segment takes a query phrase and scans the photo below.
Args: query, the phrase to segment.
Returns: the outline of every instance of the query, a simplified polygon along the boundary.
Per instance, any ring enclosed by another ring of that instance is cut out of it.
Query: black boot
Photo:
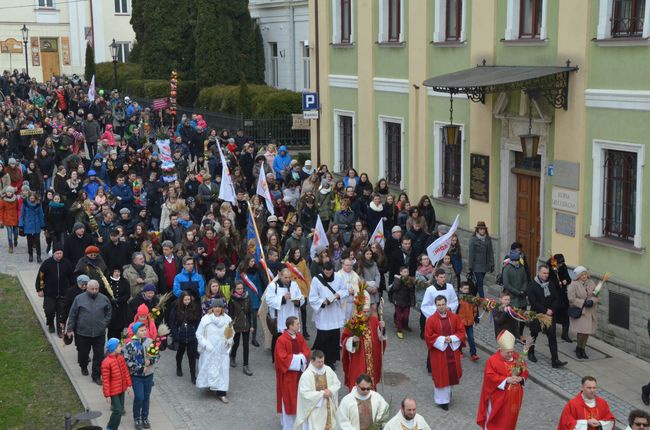
[[[585,359],[589,359],[589,358],[586,353],[586,347],[581,349],[582,353],[582,358]]]
[[[33,256],[31,253],[28,258],[28,260],[30,263],[33,262]]]
[[[37,255],[36,259],[37,261],[37,263],[42,263],[41,255],[39,255],[41,254]]]
[[[236,360],[234,356],[231,356],[230,359],[230,367],[236,367]]]
[[[260,345],[257,340],[256,337],[256,332],[254,332],[252,337],[251,344],[255,347],[259,347]]]
[[[527,356],[528,360],[534,363],[538,363],[536,362],[538,361],[535,355],[535,350],[533,345],[529,350]]]
[[[560,361],[559,359],[556,359],[552,360],[552,367],[555,368],[560,368],[566,365],[568,363],[566,362]]]
[[[582,359],[584,358],[583,353],[583,349],[579,347],[576,347],[575,351],[577,359]]]
[[[178,377],[182,377],[183,375],[181,362],[177,362],[176,373],[176,374]]]
[[[567,324],[562,326],[562,332],[561,339],[568,343],[572,343],[572,341],[570,337],[569,336],[569,325]]]

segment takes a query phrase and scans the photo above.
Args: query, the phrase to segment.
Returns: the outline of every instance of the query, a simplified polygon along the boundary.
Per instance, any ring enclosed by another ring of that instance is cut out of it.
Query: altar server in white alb
[[[335,370],[336,361],[340,360],[340,331],[344,324],[344,316],[342,308],[342,302],[348,299],[348,290],[345,286],[341,275],[334,272],[334,268],[331,262],[325,262],[321,273],[316,275],[312,279],[309,295],[309,303],[313,310],[313,320],[317,330],[317,335],[312,349],[324,351],[325,357],[325,364]]]

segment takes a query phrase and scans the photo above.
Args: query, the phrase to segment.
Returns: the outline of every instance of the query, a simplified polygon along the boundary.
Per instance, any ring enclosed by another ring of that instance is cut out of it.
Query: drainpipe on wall
[[[318,0],[314,0],[315,28],[315,70],[316,68],[315,77],[316,91],[320,98],[320,72],[319,49],[319,25]],[[317,156],[316,161],[316,165],[319,167],[321,163],[321,144],[320,140],[321,134],[321,120],[319,114],[319,119],[316,120],[316,154]]]
[[[295,33],[295,10],[293,4],[290,7],[290,16],[291,24],[290,22],[291,36],[291,67],[292,65],[291,71],[292,91],[296,91],[297,87],[296,78],[297,74],[296,73],[296,56]]]

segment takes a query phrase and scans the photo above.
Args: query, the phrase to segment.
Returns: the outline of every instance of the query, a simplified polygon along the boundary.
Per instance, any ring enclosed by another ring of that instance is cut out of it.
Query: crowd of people
[[[0,77],[3,116],[0,125],[0,223],[6,228],[8,253],[26,236],[29,262],[41,263],[36,282],[50,332],[77,346],[79,370],[100,385],[113,410],[107,429],[117,429],[125,409],[124,391],[134,389],[133,416],[136,428],[149,428],[149,400],[159,351],[168,348],[176,351],[176,375],[183,378],[183,360],[186,355],[192,384],[215,392],[220,401],[228,404],[229,372],[238,365],[237,356],[240,348],[242,373],[254,376],[249,362],[250,346],[271,348],[277,376],[277,408],[284,429],[366,429],[380,421],[388,429],[428,429],[412,398],[404,398],[399,412],[390,420],[387,404],[375,390],[381,379],[383,352],[387,345],[384,297],[393,304],[397,343],[410,333],[410,310],[420,312],[419,336],[427,343],[427,367],[432,375],[435,401],[445,412],[450,407],[452,386],[461,383],[463,347],[467,344],[471,361],[479,360],[472,329],[479,321],[479,303],[469,297],[485,298],[484,280],[487,273],[498,273],[503,290],[493,314],[499,350],[488,360],[477,421],[484,429],[515,429],[519,408],[504,407],[505,403],[521,400],[528,372],[515,351],[515,341],[525,342],[524,323],[509,310],[528,308],[552,318],[552,326],[528,323],[533,340],[542,332],[548,336],[553,368],[567,364],[558,359],[555,323],[563,325],[562,339],[570,343],[569,330],[578,333],[577,358],[586,359],[587,337],[595,331],[598,299],[595,284],[582,266],[573,270],[579,277],[572,281],[562,255],[555,255],[532,276],[518,242],[504,259],[497,259],[486,224],[479,221],[465,251],[455,233],[443,260],[432,262],[425,250],[449,229],[438,222],[432,200],[427,195],[412,201],[405,192],[394,193],[384,178],[373,184],[367,174],[349,168],[342,178],[306,159],[303,163],[282,144],[257,145],[254,137],[211,129],[199,114],[175,118],[170,111],[155,112],[116,92],[99,90],[94,100],[88,98],[88,84],[78,79],[55,79],[41,84],[16,71]],[[566,408],[562,418],[609,421],[612,415],[580,415],[590,407],[605,411],[595,402],[594,378],[583,381],[582,400],[587,407]],[[333,371],[341,361],[349,394],[338,403],[339,380]],[[225,171],[234,187],[236,201],[219,199]],[[326,233],[328,246],[313,246],[313,236],[320,224]],[[155,140],[168,140],[172,160],[164,159]],[[388,237],[376,239],[371,234],[380,224]],[[257,195],[261,175],[270,196]],[[307,326],[317,329],[311,348]],[[528,351],[528,360],[537,361],[533,345]]]

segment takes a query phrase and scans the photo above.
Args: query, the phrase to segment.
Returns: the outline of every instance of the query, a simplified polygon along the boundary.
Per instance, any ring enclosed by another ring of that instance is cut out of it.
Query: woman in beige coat
[[[582,308],[582,315],[578,318],[570,318],[570,331],[577,333],[577,339],[576,356],[580,359],[589,359],[585,352],[587,342],[590,335],[595,333],[597,328],[597,313],[599,298],[593,294],[596,287],[595,282],[591,279],[587,270],[584,266],[577,266],[574,270],[576,277],[574,281],[569,285],[567,293],[570,307]]]

